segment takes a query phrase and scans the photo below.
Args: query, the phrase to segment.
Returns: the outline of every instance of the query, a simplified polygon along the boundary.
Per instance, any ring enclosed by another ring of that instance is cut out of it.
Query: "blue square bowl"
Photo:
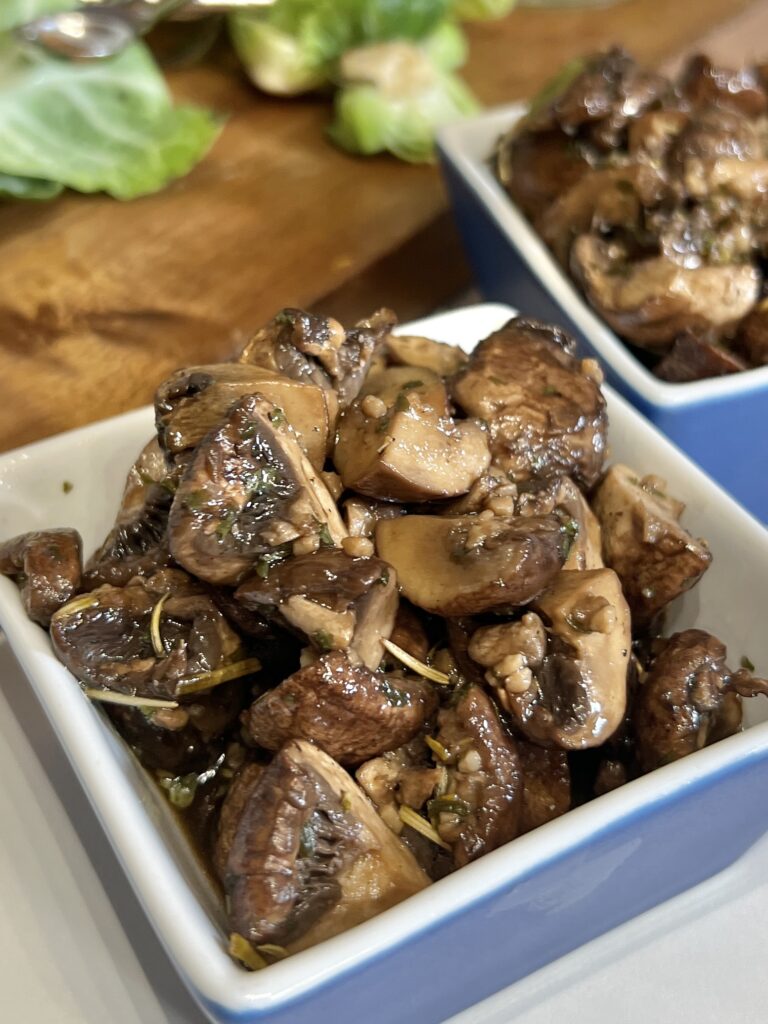
[[[44,709],[54,726],[146,912],[183,980],[213,1022],[311,1024],[333,1020],[334,1024],[436,1024],[614,926],[701,881],[732,862],[768,828],[768,701],[749,701],[745,731],[635,781],[534,830],[349,931],[254,974],[243,971],[227,955],[227,925],[222,908],[163,795],[53,653],[47,634],[26,617],[15,585],[0,578],[0,622]],[[673,494],[686,502],[685,526],[709,540],[715,560],[700,584],[670,610],[669,631],[696,625],[716,633],[728,646],[732,665],[745,653],[764,671],[768,668],[768,635],[764,621],[768,598],[768,533],[608,387],[611,456],[632,465],[641,476],[652,472],[673,482]],[[68,524],[79,528],[88,553],[111,527],[125,473],[155,427],[149,407],[0,456],[0,539],[26,530]],[[484,304],[404,326],[404,330],[471,348],[512,316],[511,308]],[[63,477],[74,485],[63,491]]]
[[[768,366],[732,375],[683,384],[665,383],[645,368],[601,318],[595,314],[496,179],[489,159],[497,141],[525,111],[524,105],[516,104],[492,110],[444,129],[438,139],[441,162],[457,221],[479,288],[486,299],[511,304],[540,319],[564,325],[577,337],[584,352],[599,359],[611,384],[742,503],[757,519],[768,523],[768,459],[765,436],[768,431]]]

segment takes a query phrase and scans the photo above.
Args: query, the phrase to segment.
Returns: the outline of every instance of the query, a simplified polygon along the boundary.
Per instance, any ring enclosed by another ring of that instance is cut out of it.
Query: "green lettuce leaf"
[[[162,76],[145,46],[137,43],[111,60],[77,64],[51,57],[33,47],[21,47],[7,34],[0,36],[0,172],[12,176],[56,182],[83,192],[105,191],[117,198],[128,199],[158,190],[173,179],[187,173],[211,146],[220,129],[220,122],[208,112],[191,106],[174,107]]]
[[[0,173],[0,199],[48,200],[56,197],[62,192],[64,187],[61,183],[57,182]]]

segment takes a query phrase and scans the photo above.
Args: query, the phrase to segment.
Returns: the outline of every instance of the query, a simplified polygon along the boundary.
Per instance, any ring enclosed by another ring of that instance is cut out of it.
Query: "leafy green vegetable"
[[[64,187],[62,183],[15,175],[0,173],[0,198],[35,200],[48,200],[54,198],[62,192]]]
[[[0,36],[0,171],[6,175],[57,182],[84,192],[105,191],[123,200],[158,190],[171,180],[188,172],[214,141],[219,129],[219,122],[209,113],[193,107],[173,107],[163,78],[145,47],[137,43],[114,59],[86,64],[69,63],[49,56],[35,48],[18,46],[10,35]]]
[[[437,29],[449,10],[451,0],[279,0],[264,11],[234,14],[228,19],[234,46],[252,81],[262,90],[279,95],[294,95],[330,84],[335,77],[335,62],[349,49],[370,43],[396,39],[423,40]],[[449,40],[446,32],[434,40],[434,46],[443,50],[447,59],[455,60],[458,45],[455,30]]]
[[[453,71],[460,67],[466,62],[468,51],[468,44],[465,34],[457,23],[445,20],[419,44],[435,66],[445,71]]]
[[[442,125],[473,112],[478,105],[460,78],[436,67],[425,53],[415,45],[402,42],[394,42],[356,49],[344,55],[340,65],[343,78],[347,83],[336,96],[335,119],[328,132],[335,142],[352,153],[367,155],[387,151],[406,161],[423,162],[432,160],[435,131]]]
[[[489,20],[501,18],[510,12],[516,4],[516,0],[454,0],[453,4],[452,13],[461,20]]]

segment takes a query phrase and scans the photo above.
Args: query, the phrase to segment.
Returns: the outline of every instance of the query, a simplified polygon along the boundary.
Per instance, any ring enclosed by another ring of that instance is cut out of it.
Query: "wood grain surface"
[[[165,374],[180,365],[229,357],[259,323],[285,304],[321,308],[344,318],[358,317],[376,305],[392,305],[404,320],[442,304],[469,282],[436,168],[407,166],[389,158],[355,159],[337,151],[323,139],[330,105],[322,98],[279,101],[258,94],[244,78],[223,46],[205,65],[170,75],[175,95],[212,106],[228,115],[227,127],[211,154],[192,174],[158,195],[124,204],[99,196],[66,195],[52,204],[0,206],[0,450],[144,404]],[[606,9],[562,10],[519,9],[502,22],[471,26],[471,56],[465,75],[483,103],[496,104],[532,94],[563,60],[620,41],[646,63],[659,64],[705,40],[720,58],[737,62],[766,54],[760,45],[768,36],[768,1],[697,0],[696,4],[666,0],[632,0]]]

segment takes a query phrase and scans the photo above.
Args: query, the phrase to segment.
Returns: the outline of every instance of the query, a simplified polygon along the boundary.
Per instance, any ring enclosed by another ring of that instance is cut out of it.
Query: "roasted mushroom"
[[[428,748],[422,740],[418,739],[397,749],[391,750],[362,764],[355,772],[356,780],[376,806],[383,819],[395,834],[401,835],[405,827],[399,811],[403,805],[419,812],[432,797],[443,779],[444,769],[431,762],[428,757]]]
[[[459,698],[454,706],[442,709],[438,715],[439,727],[436,739],[443,751],[443,762],[449,772],[446,793],[433,800],[428,807],[438,835],[451,846],[456,866],[460,867],[513,839],[519,833],[523,794],[523,777],[520,754],[516,742],[504,728],[492,703],[480,687],[471,685]]]
[[[27,615],[42,626],[48,626],[52,615],[78,592],[81,584],[82,569],[80,536],[76,531],[69,529],[50,529],[26,533],[0,544],[0,574],[11,577],[19,585],[23,604]]]
[[[539,517],[495,517],[491,511],[475,516],[446,517],[414,515],[378,522],[375,542],[380,556],[395,568],[402,593],[415,605],[427,611],[444,616],[472,615],[495,609],[525,604],[543,590],[559,571],[566,558],[567,535],[560,519],[555,516]]]
[[[760,279],[757,269],[747,262],[686,269],[661,256],[630,263],[621,245],[589,235],[583,235],[574,242],[571,252],[571,268],[591,304],[616,331],[636,344],[653,351],[664,352],[685,329],[709,330],[718,335],[730,330],[754,305],[758,298]]]
[[[268,573],[269,567],[289,557],[297,540],[306,552],[321,545],[338,546],[347,534],[328,489],[309,462],[283,413],[261,396],[250,395],[238,402],[216,429],[201,442],[175,493],[169,523],[171,553],[177,562],[196,576],[213,584],[236,584],[253,569]]]
[[[223,420],[233,404],[248,394],[261,394],[285,415],[310,461],[318,470],[322,470],[335,424],[338,409],[335,393],[318,385],[297,381],[261,367],[244,364],[229,363],[191,367],[179,370],[161,385],[155,396],[156,427],[163,447],[172,457],[195,448],[205,436]]]
[[[137,577],[123,589],[105,585],[88,594],[81,595],[59,609],[51,619],[51,640],[58,657],[78,679],[89,687],[106,689],[140,697],[176,700],[187,695],[185,684],[196,684],[190,693],[205,689],[205,681],[216,682],[216,670],[242,668],[240,675],[252,673],[255,667],[253,661],[243,656],[241,640],[232,630],[221,613],[201,587],[179,570],[164,569],[148,579]]]
[[[661,650],[654,659],[637,694],[633,718],[634,735],[639,769],[647,772],[683,757],[740,728],[739,694],[751,696],[757,693],[768,693],[768,681],[756,679],[745,669],[732,674],[725,663],[726,648],[718,639],[701,629],[688,629],[660,642]]]
[[[390,334],[386,341],[386,354],[390,362],[395,365],[426,369],[442,377],[451,376],[467,362],[467,356],[460,348],[421,336]]]
[[[490,464],[490,455],[485,431],[475,421],[454,421],[449,413],[447,395],[443,382],[423,369],[416,371],[409,367],[394,367],[377,374],[375,390],[369,390],[345,411],[339,422],[334,461],[345,486],[374,498],[398,501],[422,501],[434,498],[446,498],[465,493]]]
[[[296,672],[257,700],[244,717],[245,728],[255,744],[276,751],[289,739],[305,739],[313,741],[342,764],[355,764],[407,743],[422,729],[438,704],[434,688],[424,680],[371,671],[363,666],[354,664],[341,652],[332,652]]]
[[[655,476],[640,477],[625,465],[615,464],[607,473],[594,495],[592,506],[601,526],[604,560],[620,577],[636,627],[648,624],[659,611],[675,598],[693,586],[710,565],[711,554],[703,542],[695,540],[678,522],[685,506],[666,493],[666,482]]]
[[[297,309],[285,309],[255,335],[240,354],[240,362],[263,367],[300,382],[311,383],[336,392],[340,406],[345,408],[359,393],[377,348],[382,344],[396,323],[396,316],[389,310],[383,308],[346,331],[336,320],[307,313]]]
[[[388,639],[394,626],[398,603],[395,573],[386,563],[376,558],[354,558],[337,549],[329,549],[305,556],[298,556],[274,568],[265,576],[255,575],[244,582],[236,591],[236,600],[249,609],[269,615],[278,614],[285,623],[304,634],[321,651],[338,650],[349,651],[352,658],[375,670],[383,658],[382,639]]]
[[[711,378],[742,371],[747,368],[747,364],[737,355],[723,345],[713,343],[691,331],[685,331],[675,339],[670,349],[654,367],[654,374],[661,379],[672,382],[681,382]]]
[[[597,370],[593,360],[580,363],[575,356],[575,342],[561,330],[532,320],[516,318],[478,344],[465,368],[454,378],[452,390],[454,399],[466,412],[487,422],[494,465],[518,483],[537,478],[568,475],[584,486],[591,486],[599,476],[605,454],[605,436],[607,424],[604,401],[593,375]]]
[[[292,952],[306,948],[368,919],[425,887],[430,882],[411,854],[384,823],[356,783],[330,756],[308,743],[295,740],[282,748],[246,795],[235,827],[229,826],[229,851],[218,859],[223,868],[222,879],[229,902],[232,930],[254,945],[269,943],[284,945]]]
[[[617,575],[608,568],[581,572],[562,571],[551,586],[535,601],[535,611],[527,612],[520,621],[479,628],[470,641],[469,655],[487,669],[486,676],[499,701],[525,736],[537,744],[575,750],[597,746],[605,742],[621,724],[626,706],[628,665],[631,644],[630,615]]]
[[[735,345],[755,366],[768,365],[768,300],[763,299],[747,317],[741,322]]]
[[[736,71],[717,66],[704,54],[696,54],[689,59],[678,77],[678,86],[684,98],[694,109],[715,106],[730,107],[751,118],[765,114],[768,107],[768,96],[756,70],[746,67]]]
[[[538,745],[520,740],[517,745],[521,760],[524,786],[522,800],[520,827],[520,834],[524,834],[566,813],[571,808],[571,788],[568,755],[564,750],[544,748]]]
[[[103,543],[89,559],[85,566],[84,585],[88,590],[103,584],[123,586],[136,575],[150,575],[168,564],[170,557],[167,534],[168,518],[179,475],[170,469],[158,440],[155,436],[144,448],[129,471],[115,524]]]

